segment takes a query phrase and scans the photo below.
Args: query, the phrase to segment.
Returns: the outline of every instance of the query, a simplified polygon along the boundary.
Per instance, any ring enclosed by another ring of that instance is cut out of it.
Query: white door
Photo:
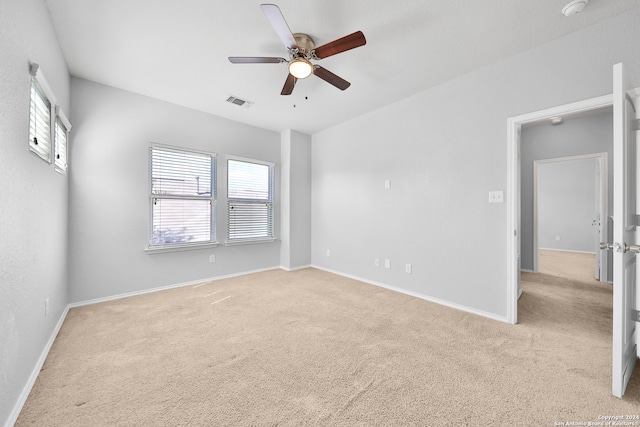
[[[613,338],[612,361],[612,394],[617,397],[623,396],[637,360],[636,323],[633,318],[636,304],[636,254],[627,245],[636,245],[636,182],[635,113],[632,98],[630,94],[631,87],[627,79],[623,64],[615,64],[613,71],[613,117],[614,139],[613,153],[614,159],[613,265]]]
[[[602,158],[595,158],[595,218],[592,224],[594,227],[596,249],[599,242],[603,242],[607,239],[602,234],[602,219],[601,210],[603,203],[602,204],[601,171]],[[603,255],[600,251],[596,250],[595,275],[595,280],[601,280],[601,275],[606,275],[606,272],[601,272],[601,266]],[[605,253],[603,257],[607,257]]]
[[[516,242],[515,249],[516,247],[516,258],[517,268],[515,277],[516,281],[516,295],[515,303],[513,307],[512,318],[513,323],[516,323],[517,319],[517,300],[522,293],[520,272],[521,272],[521,226],[521,192],[517,191],[517,200],[515,201],[516,215],[517,220],[515,232]],[[516,140],[517,162],[518,166],[521,162],[521,139],[522,129],[519,123],[516,127]],[[519,166],[516,179],[516,185],[518,189],[521,188],[521,169]]]

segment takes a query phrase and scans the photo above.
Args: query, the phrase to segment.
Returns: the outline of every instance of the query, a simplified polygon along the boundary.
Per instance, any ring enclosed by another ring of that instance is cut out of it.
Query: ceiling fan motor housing
[[[313,39],[309,35],[302,33],[294,33],[293,36],[298,46],[298,50],[303,56],[315,49],[315,43]]]

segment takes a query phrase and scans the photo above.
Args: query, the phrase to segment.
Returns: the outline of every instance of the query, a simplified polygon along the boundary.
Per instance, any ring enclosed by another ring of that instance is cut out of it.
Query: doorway
[[[508,150],[507,213],[507,264],[508,268],[507,275],[507,322],[517,324],[517,312],[518,298],[521,293],[520,274],[523,259],[522,246],[522,224],[521,220],[522,206],[521,184],[522,176],[521,141],[523,128],[558,116],[565,117],[587,114],[596,110],[611,108],[613,101],[612,95],[603,96],[530,113],[508,119]]]
[[[599,242],[607,241],[609,201],[608,192],[608,152],[597,153],[539,160],[533,160],[533,231],[532,236],[533,256],[532,273],[540,273],[540,250],[572,252],[593,255],[594,260],[592,264],[593,278],[602,282],[608,282],[610,276],[608,270],[608,254],[600,255]],[[612,117],[605,111],[598,121],[607,121]],[[602,146],[610,149],[613,141],[603,140]],[[592,120],[594,126],[600,126],[597,120]],[[576,126],[584,126],[581,122]],[[530,243],[523,240],[523,244]]]
[[[635,106],[640,96],[640,88],[633,89],[623,63],[613,65],[613,94],[569,104],[508,119],[508,132],[507,233],[507,321],[514,324],[518,321],[518,297],[520,290],[521,240],[521,193],[520,188],[522,163],[521,158],[521,138],[523,124],[563,114],[578,114],[600,108],[612,107],[613,115],[613,185],[612,197],[614,204],[612,211],[612,242],[604,242],[600,248],[613,251],[612,263],[613,269],[612,364],[612,394],[619,398],[623,397],[638,357],[637,331],[636,324],[638,302],[636,298],[636,271],[638,266],[636,254],[640,252],[640,246],[627,243],[637,241],[638,214],[636,202],[637,192],[637,162],[636,141],[640,116]]]

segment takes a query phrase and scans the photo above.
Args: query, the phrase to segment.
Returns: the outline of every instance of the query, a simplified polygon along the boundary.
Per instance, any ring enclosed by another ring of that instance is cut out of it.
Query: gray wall
[[[612,65],[623,60],[636,87],[640,82],[640,59],[634,41],[640,37],[640,8],[517,55],[314,135],[312,145],[312,262],[316,266],[410,292],[506,320],[507,308],[507,203],[488,204],[488,192],[505,189],[507,177],[507,118],[612,92]],[[391,259],[391,269],[373,265],[376,257]],[[404,270],[404,263],[411,263],[414,271],[408,275]],[[391,180],[391,189],[385,190],[383,182]]]
[[[148,220],[147,177],[147,148],[150,141],[217,152],[273,161],[281,170],[282,135],[74,78],[69,96],[69,77],[42,0],[0,1],[0,98],[0,140],[6,159],[1,170],[0,222],[2,263],[0,269],[0,422],[7,420],[66,304],[207,278],[284,265],[280,243],[228,247],[151,255],[146,254]],[[510,117],[611,92],[611,65],[624,60],[635,85],[640,85],[640,60],[634,42],[640,35],[640,8],[520,54],[312,136],[311,141],[311,222],[306,216],[308,202],[295,196],[309,191],[308,185],[291,177],[309,178],[293,164],[305,157],[306,146],[290,151],[288,224],[290,237],[310,224],[311,233],[287,242],[289,267],[305,265],[308,253],[294,259],[292,249],[310,245],[311,261],[316,266],[404,290],[495,317],[506,317],[506,204],[488,204],[488,191],[505,190],[507,173],[506,154],[506,119]],[[61,175],[28,152],[28,62],[40,63],[72,123],[69,178]],[[218,234],[224,236],[224,197],[218,198]],[[391,259],[391,268],[374,265],[373,258]],[[44,298],[51,298],[51,314],[44,318]],[[218,177],[225,177],[224,162],[219,162]],[[223,197],[226,181],[220,178],[218,190]],[[404,273],[404,263],[412,263],[413,273]],[[308,139],[291,132],[291,141]],[[208,262],[211,253],[218,255],[215,265]],[[276,211],[279,215],[281,198],[277,199]]]
[[[612,142],[613,134],[612,115],[611,111],[605,111],[583,117],[566,120],[561,124],[556,126],[547,123],[522,130],[521,149],[521,231],[522,235],[521,244],[521,264],[524,270],[533,270],[533,194],[534,188],[533,177],[533,164],[535,160],[549,159],[604,152],[608,153],[608,170],[609,216],[613,211],[612,199],[613,183],[613,165]]]
[[[55,172],[53,167],[29,152],[28,145],[29,136],[30,62],[38,62],[62,109],[69,115],[69,75],[54,33],[45,4],[40,0],[28,0],[14,1],[0,0],[0,146],[2,150],[2,165],[0,169],[0,296],[0,426],[6,423],[57,323],[68,302],[68,265],[67,176]],[[45,318],[45,298],[50,300],[50,314]]]
[[[311,262],[310,244],[311,232],[311,136],[292,130],[286,130],[281,133],[281,151],[282,155],[281,178],[282,182],[281,189],[281,266],[286,269],[292,270],[310,266]]]
[[[147,254],[145,250],[148,240],[149,203],[148,188],[148,149],[150,142],[214,152],[218,155],[217,237],[222,243],[226,236],[226,155],[234,155],[276,163],[276,189],[280,184],[280,159],[281,139],[279,133],[261,129],[73,77],[71,86],[74,125],[70,182],[70,250],[71,302],[79,302],[204,279],[276,267],[280,267],[280,243],[276,242],[165,253]],[[280,217],[280,191],[276,191],[276,218]],[[216,254],[216,263],[209,263],[210,254]],[[275,232],[279,235],[281,225],[277,221]]]
[[[597,247],[596,230],[592,223],[596,216],[596,203],[597,199],[595,183],[597,160],[593,158],[547,163],[539,163],[538,168],[538,247],[546,249],[563,250],[594,253]]]

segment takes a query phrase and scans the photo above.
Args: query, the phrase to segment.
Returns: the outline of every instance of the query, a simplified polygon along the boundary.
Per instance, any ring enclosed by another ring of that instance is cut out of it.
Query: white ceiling
[[[482,67],[639,6],[640,0],[591,0],[583,13],[567,18],[560,11],[569,0],[348,0],[277,0],[279,6],[292,31],[310,34],[319,46],[358,30],[364,31],[367,45],[318,61],[320,65],[352,83],[351,87],[343,92],[314,76],[298,82],[291,97],[279,95],[287,74],[286,64],[230,64],[227,56],[270,56],[287,57],[287,51],[255,0],[46,0],[71,75],[167,101],[256,126],[277,131],[292,129],[312,134]],[[225,102],[230,94],[254,102],[252,107],[244,108]]]

